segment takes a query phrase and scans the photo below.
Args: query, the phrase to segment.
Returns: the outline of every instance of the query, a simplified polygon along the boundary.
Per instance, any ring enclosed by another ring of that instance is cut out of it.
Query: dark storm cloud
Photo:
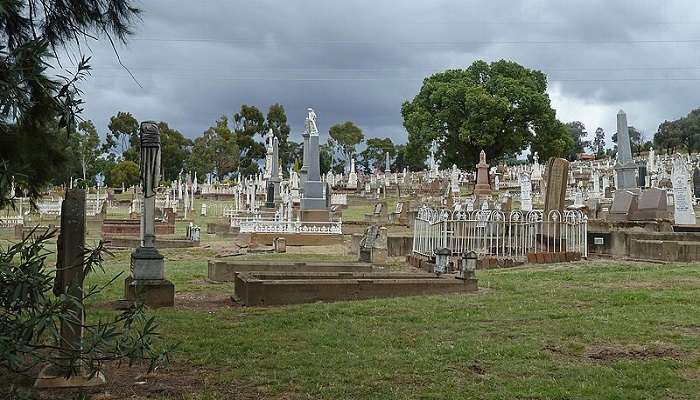
[[[561,120],[582,120],[592,132],[599,125],[614,132],[616,110],[625,108],[631,123],[651,135],[661,121],[676,118],[699,106],[697,96],[700,80],[700,43],[687,40],[700,38],[700,24],[694,19],[700,9],[691,0],[674,2],[630,1],[390,1],[201,1],[143,0],[143,20],[127,47],[119,47],[120,56],[144,88],[140,88],[117,63],[108,43],[92,43],[94,74],[84,85],[87,115],[104,131],[109,117],[119,111],[131,111],[140,119],[165,120],[191,138],[201,133],[222,114],[231,115],[243,104],[253,104],[265,111],[273,102],[284,104],[296,139],[302,127],[306,107],[315,107],[323,134],[333,123],[351,120],[363,128],[368,136],[388,136],[400,142],[406,141],[400,113],[401,104],[416,94],[424,77],[447,68],[466,67],[478,58],[490,61],[505,58],[546,72],[550,80],[550,93]]]

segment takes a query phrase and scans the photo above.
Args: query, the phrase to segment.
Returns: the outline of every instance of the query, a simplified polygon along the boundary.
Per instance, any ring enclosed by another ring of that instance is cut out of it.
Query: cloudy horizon
[[[306,108],[313,107],[319,116],[319,129],[325,138],[331,125],[348,120],[360,126],[367,137],[389,137],[398,144],[407,141],[400,112],[401,104],[418,93],[424,77],[449,68],[466,68],[476,60],[507,59],[546,73],[549,81],[548,94],[561,122],[583,121],[591,137],[597,126],[606,129],[608,145],[615,130],[617,110],[625,109],[630,123],[651,139],[659,124],[685,115],[700,104],[694,95],[700,87],[700,23],[685,16],[699,15],[700,5],[685,0],[664,4],[627,1],[524,1],[513,7],[509,1],[405,1],[398,7],[391,2],[347,1],[342,3],[315,1],[281,3],[273,1],[244,2],[217,0],[184,3],[160,0],[137,3],[144,12],[127,46],[117,46],[121,59],[142,86],[134,82],[127,71],[120,67],[108,42],[89,43],[93,75],[80,85],[86,102],[84,118],[93,120],[103,135],[110,117],[120,111],[130,111],[138,120],[163,120],[191,139],[199,135],[223,114],[230,116],[244,104],[255,105],[265,113],[272,103],[284,105],[292,130],[291,139],[299,142]]]

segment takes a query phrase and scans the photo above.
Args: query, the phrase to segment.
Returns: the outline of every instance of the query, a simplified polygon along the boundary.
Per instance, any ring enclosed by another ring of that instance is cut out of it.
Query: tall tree
[[[135,119],[131,113],[119,111],[115,116],[110,117],[106,142],[109,143],[120,143],[119,155],[124,159],[137,162],[139,154],[139,122]]]
[[[290,151],[290,146],[288,140],[290,132],[290,127],[287,121],[287,117],[283,106],[276,103],[269,107],[267,115],[267,120],[266,125],[268,129],[272,129],[273,133],[278,139],[278,152],[280,160],[280,167],[286,173],[290,165],[294,160]]]
[[[419,92],[412,101],[403,103],[402,112],[405,127],[409,133],[408,154],[421,151],[420,158],[424,159],[431,142],[437,142],[437,157],[444,166],[454,164],[463,169],[473,169],[479,158],[482,148],[493,162],[518,154],[529,146],[543,157],[566,155],[571,145],[571,139],[561,123],[557,120],[546,91],[547,87],[546,76],[541,72],[525,68],[515,63],[502,60],[489,64],[483,61],[476,61],[465,70],[450,70],[435,74],[425,79]]]
[[[240,171],[243,176],[248,176],[257,174],[259,170],[257,162],[265,157],[266,150],[264,145],[256,141],[256,136],[258,135],[264,138],[266,131],[265,117],[256,106],[250,106],[243,104],[239,112],[235,113],[233,117],[235,140],[240,152]]]
[[[14,178],[16,185],[34,198],[38,197],[42,186],[52,179],[54,172],[61,170],[67,160],[55,146],[56,137],[46,129],[54,123],[72,133],[77,127],[77,116],[82,110],[83,104],[77,84],[86,77],[90,69],[87,58],[83,57],[80,51],[88,41],[99,36],[109,40],[125,42],[139,13],[129,0],[74,1],[45,0],[14,0],[0,2],[0,101],[0,175]],[[78,65],[72,73],[54,70],[51,64],[59,53],[70,53]],[[0,202],[5,204],[9,191],[9,179],[0,179]]]
[[[396,149],[391,139],[389,138],[371,138],[366,140],[366,148],[361,152],[362,164],[367,171],[373,170],[384,171],[386,158],[385,154],[388,152],[391,160],[396,156]]]
[[[88,171],[92,170],[100,153],[99,147],[100,143],[99,135],[95,126],[92,121],[88,120],[80,123],[78,127],[78,132],[71,136],[73,145],[72,148],[77,154],[81,167],[82,177],[84,181],[88,181]],[[97,172],[93,170],[92,172]]]
[[[210,128],[199,137],[194,140],[188,164],[189,168],[196,172],[200,177],[204,177],[208,173],[216,172],[219,180],[236,171],[239,165],[240,152],[232,131],[228,128],[228,118],[222,115],[216,122],[215,126]]]
[[[598,127],[595,132],[594,137],[591,148],[595,153],[597,158],[603,157],[605,153],[605,133],[604,128]]]
[[[114,166],[110,172],[111,183],[116,186],[121,186],[130,187],[138,184],[140,179],[140,171],[139,166],[136,162],[128,160],[122,160]]]
[[[338,155],[341,161],[348,165],[351,159],[355,154],[357,145],[361,143],[364,139],[364,135],[361,129],[352,122],[346,120],[346,122],[333,125],[329,130],[330,139],[328,140],[329,150]]]
[[[693,110],[686,116],[674,121],[666,121],[661,124],[654,136],[654,141],[656,146],[667,150],[667,152],[674,152],[678,148],[682,148],[691,153],[700,150],[700,107]]]
[[[168,123],[160,121],[158,125],[160,129],[161,137],[161,168],[164,179],[171,181],[177,179],[179,172],[185,167],[191,151],[191,148],[193,144],[191,140],[186,138],[177,130],[169,127]],[[198,175],[203,178],[205,175]]]
[[[584,153],[586,149],[591,146],[591,142],[586,140],[587,132],[585,126],[582,122],[578,121],[574,121],[565,124],[566,129],[572,141],[572,145],[569,151],[568,158],[571,162],[575,160],[578,153]]]
[[[333,160],[331,147],[327,143],[319,145],[319,160],[320,172],[322,175],[326,173],[331,170]]]

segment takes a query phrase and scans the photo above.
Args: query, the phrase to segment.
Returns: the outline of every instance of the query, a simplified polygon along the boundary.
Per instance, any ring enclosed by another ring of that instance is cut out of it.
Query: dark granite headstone
[[[604,197],[607,198],[612,198],[613,192],[613,191],[612,187],[609,186],[604,188]]]
[[[265,207],[269,208],[273,208],[275,207],[274,198],[274,193],[275,189],[273,184],[269,182],[267,187],[266,194],[266,202]]]
[[[647,170],[646,166],[641,165],[643,166],[639,166],[638,171],[638,187],[642,188],[647,186],[646,183]]]
[[[695,198],[700,198],[700,170],[697,166],[694,170],[693,175],[693,193]]]

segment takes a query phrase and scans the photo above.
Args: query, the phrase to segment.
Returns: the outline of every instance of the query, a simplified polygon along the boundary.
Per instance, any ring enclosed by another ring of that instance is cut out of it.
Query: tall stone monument
[[[323,185],[320,174],[320,163],[319,134],[316,122],[317,117],[313,109],[309,108],[306,120],[306,135],[308,135],[308,144],[304,162],[308,169],[306,180],[304,183],[303,196],[301,200],[301,210],[326,210],[326,201],[324,197]]]
[[[266,207],[273,208],[281,201],[280,189],[279,166],[279,141],[277,137],[273,137],[272,142],[271,170],[271,174],[267,182],[267,190]]]
[[[60,318],[60,331],[61,341],[56,349],[59,353],[55,363],[49,365],[42,369],[35,383],[36,388],[60,388],[93,386],[105,384],[105,377],[99,372],[93,376],[88,375],[81,364],[70,366],[70,360],[80,360],[80,354],[83,348],[84,309],[82,304],[84,295],[83,288],[84,273],[83,268],[83,257],[85,246],[86,195],[84,189],[67,189],[61,208],[61,220],[60,231],[57,242],[57,254],[56,277],[53,291],[56,296],[60,296],[67,292],[75,301],[67,304],[69,318]]]
[[[155,207],[156,191],[159,183],[161,150],[160,135],[158,125],[152,121],[141,122],[140,131],[141,164],[140,162],[143,203],[143,212],[141,218],[141,244],[131,255],[132,275],[125,280],[125,295],[128,301],[138,301],[153,307],[174,306],[174,285],[165,278],[164,259],[156,247],[155,224]]]
[[[491,187],[489,181],[489,166],[486,162],[486,156],[484,150],[481,150],[480,155],[480,162],[476,165],[477,173],[476,180],[476,184],[474,190],[474,194],[477,196],[489,196],[491,193]]]
[[[674,220],[675,224],[684,225],[696,225],[696,217],[691,196],[689,185],[689,172],[688,172],[685,159],[678,154],[672,161],[672,169],[671,178],[674,197]]]
[[[357,190],[358,182],[358,177],[356,171],[354,158],[352,158],[351,161],[351,165],[347,183],[346,186],[347,189]]]
[[[632,157],[629,133],[629,128],[627,122],[627,117],[623,110],[620,110],[617,115],[617,129],[618,145],[617,160],[614,168],[616,172],[617,182],[616,189],[632,189],[637,188],[637,184],[636,175],[637,167],[634,162]]]

